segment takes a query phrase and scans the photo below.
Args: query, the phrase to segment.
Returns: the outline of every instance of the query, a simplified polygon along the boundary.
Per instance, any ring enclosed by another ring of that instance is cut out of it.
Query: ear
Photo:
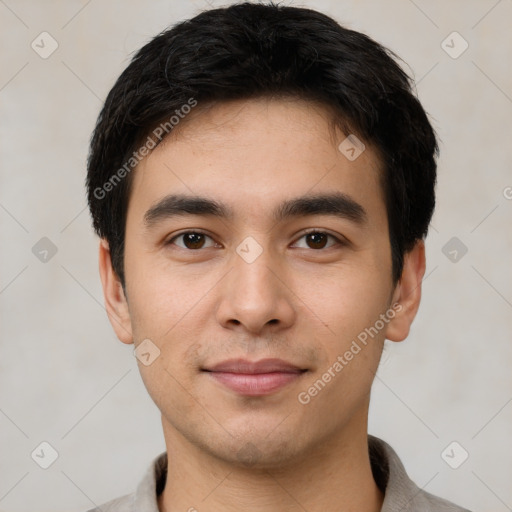
[[[99,249],[99,266],[100,276],[102,284],[106,309],[110,322],[119,340],[127,344],[133,343],[133,339],[130,315],[127,302],[123,288],[119,279],[113,268],[112,264],[110,251],[108,243],[105,239],[101,239]]]
[[[389,340],[398,342],[405,340],[409,333],[410,327],[418,310],[420,302],[422,281],[426,269],[425,248],[423,240],[419,240],[411,250],[404,255],[404,263],[401,277],[395,288],[393,295],[392,304],[397,304],[395,311],[395,315],[387,325],[385,336]]]

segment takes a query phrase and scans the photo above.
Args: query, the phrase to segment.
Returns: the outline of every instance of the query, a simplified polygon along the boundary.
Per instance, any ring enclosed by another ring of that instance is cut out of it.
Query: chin
[[[269,429],[267,428],[258,433],[250,433],[239,434],[234,437],[230,437],[227,443],[223,443],[220,445],[212,446],[211,439],[208,439],[209,445],[203,448],[208,451],[215,457],[224,461],[228,464],[250,469],[270,470],[284,467],[295,463],[300,456],[301,450],[297,443],[296,436],[290,435],[290,433],[281,433],[279,437],[269,434]]]

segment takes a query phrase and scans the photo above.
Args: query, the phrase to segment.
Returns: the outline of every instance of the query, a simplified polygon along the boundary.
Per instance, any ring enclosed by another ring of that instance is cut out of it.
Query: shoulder
[[[133,505],[135,497],[135,492],[112,500],[97,507],[93,509],[88,510],[87,512],[133,512]]]
[[[410,509],[428,512],[470,512],[469,510],[461,507],[451,502],[422,490],[420,490],[414,501],[414,507]]]
[[[86,512],[158,512],[158,494],[162,491],[165,484],[167,469],[167,454],[165,452],[154,458],[151,464],[147,469],[135,492],[119,497],[93,509]]]
[[[431,494],[418,487],[409,477],[400,459],[391,446],[379,438],[369,435],[369,452],[372,469],[375,480],[384,493],[384,500],[381,512],[471,512],[443,498]]]

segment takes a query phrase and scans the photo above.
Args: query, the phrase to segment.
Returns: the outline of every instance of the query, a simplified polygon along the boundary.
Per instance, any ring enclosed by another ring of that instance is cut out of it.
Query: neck
[[[213,456],[191,443],[164,421],[164,429],[169,463],[165,488],[158,501],[160,512],[196,511],[223,512],[268,512],[278,510],[285,512],[321,511],[326,512],[380,512],[384,496],[373,479],[368,451],[368,442],[365,418],[365,429],[353,429],[315,446],[300,458],[283,467],[267,469],[261,468],[241,468]]]

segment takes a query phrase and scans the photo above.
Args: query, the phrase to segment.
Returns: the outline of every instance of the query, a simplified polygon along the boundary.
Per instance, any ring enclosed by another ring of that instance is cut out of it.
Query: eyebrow
[[[366,224],[368,218],[366,210],[347,194],[339,193],[321,194],[302,196],[284,201],[273,210],[272,215],[274,222],[280,222],[289,218],[319,215],[328,215],[348,220],[360,225]],[[144,218],[144,223],[149,229],[161,222],[170,218],[189,215],[210,216],[229,220],[234,218],[234,212],[229,206],[206,197],[178,194],[173,194],[164,197],[146,211]]]

